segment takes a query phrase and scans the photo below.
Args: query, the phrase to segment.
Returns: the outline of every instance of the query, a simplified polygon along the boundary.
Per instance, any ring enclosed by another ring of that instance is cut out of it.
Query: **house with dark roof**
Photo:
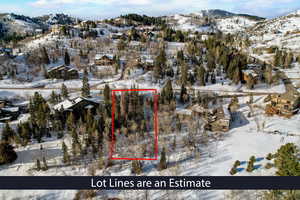
[[[113,55],[105,55],[97,54],[95,57],[94,63],[96,64],[94,65],[105,66],[110,66],[114,65]]]
[[[300,96],[297,92],[296,94],[292,92],[285,92],[287,93],[271,95],[270,99],[270,103],[266,106],[266,114],[273,115],[279,115],[289,117],[295,114],[299,111],[300,105]]]
[[[231,114],[227,106],[223,105],[218,105],[208,108],[203,107],[202,105],[196,104],[191,107],[191,108],[193,115],[197,115],[201,117],[205,123],[204,129],[215,132],[226,132],[230,130],[231,122],[232,121]]]
[[[99,105],[99,103],[93,100],[87,98],[81,97],[77,97],[72,99],[67,99],[53,106],[53,110],[61,112],[68,116],[69,113],[73,113],[76,118],[79,118],[83,116],[87,111],[91,111],[92,113],[96,113],[96,111]]]
[[[73,68],[64,65],[60,65],[53,68],[49,69],[47,73],[49,78],[54,79],[62,79],[66,80],[77,79],[79,78],[79,74],[77,69]]]

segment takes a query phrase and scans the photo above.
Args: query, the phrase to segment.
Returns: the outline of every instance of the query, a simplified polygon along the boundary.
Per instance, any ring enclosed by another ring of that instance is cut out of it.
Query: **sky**
[[[144,14],[152,16],[159,16],[180,13],[182,14],[195,12],[206,9],[221,9],[236,13],[250,14],[268,18],[271,18],[286,14],[295,10],[300,9],[300,0],[0,0],[0,13],[15,13],[30,16],[39,16],[52,13],[65,13],[77,17],[93,19],[101,19],[115,17],[124,14],[133,13]]]

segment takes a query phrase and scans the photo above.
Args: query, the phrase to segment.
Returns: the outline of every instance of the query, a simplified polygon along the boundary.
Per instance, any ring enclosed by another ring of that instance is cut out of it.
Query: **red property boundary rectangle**
[[[110,149],[109,158],[113,160],[158,160],[158,97],[157,90],[155,89],[119,89],[115,90],[112,90],[112,115],[112,140],[110,144]],[[113,156],[115,149],[115,120],[114,122],[115,116],[115,93],[118,92],[132,92],[134,91],[138,91],[145,92],[143,91],[153,92],[154,100],[154,124],[155,144],[155,148],[154,152],[155,156],[154,158],[119,158],[113,157]]]

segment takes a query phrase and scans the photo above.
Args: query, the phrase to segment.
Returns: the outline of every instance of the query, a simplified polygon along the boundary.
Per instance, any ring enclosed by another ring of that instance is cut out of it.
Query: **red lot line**
[[[112,140],[110,144],[110,149],[109,158],[113,160],[158,160],[158,113],[158,97],[157,90],[155,89],[120,89],[116,90],[112,90]],[[117,158],[113,157],[114,152],[115,148],[115,133],[114,135],[115,129],[115,121],[114,123],[115,115],[115,92],[125,92],[127,91],[151,91],[153,92],[154,100],[154,122],[155,142],[155,157],[153,158]]]

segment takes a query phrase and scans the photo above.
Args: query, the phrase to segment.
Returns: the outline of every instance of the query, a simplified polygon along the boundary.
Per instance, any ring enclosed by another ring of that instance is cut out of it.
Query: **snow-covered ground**
[[[254,26],[247,30],[250,34],[250,38],[254,43],[252,47],[267,47],[276,46],[287,49],[290,49],[297,52],[300,50],[298,44],[300,40],[300,18],[299,11],[296,11],[287,15],[272,19],[266,20]]]
[[[154,175],[158,176],[163,175],[224,176],[230,176],[229,172],[235,161],[238,160],[242,162],[238,168],[238,172],[235,176],[250,176],[255,175],[259,176],[274,175],[275,168],[265,169],[264,167],[269,161],[265,158],[268,153],[275,153],[280,146],[289,142],[300,144],[300,135],[296,136],[289,136],[285,134],[271,134],[270,132],[277,130],[286,133],[297,133],[299,129],[298,121],[300,116],[299,114],[290,119],[286,119],[279,117],[268,117],[264,115],[264,111],[259,108],[254,109],[255,116],[249,118],[247,114],[250,112],[250,108],[245,104],[250,98],[244,97],[238,99],[241,106],[238,113],[234,115],[234,119],[230,132],[224,133],[218,140],[216,133],[210,133],[210,139],[208,144],[200,147],[200,156],[196,158],[188,151],[182,149],[174,152],[168,151],[169,169],[160,172],[156,170],[157,161],[148,161],[144,163],[144,175]],[[50,176],[55,175],[61,176],[72,175],[88,175],[88,170],[84,165],[72,166],[62,166],[62,154],[61,147],[62,139],[49,138],[42,145],[44,150],[40,150],[40,144],[34,143],[25,147],[20,147],[16,149],[19,158],[13,164],[0,167],[0,175],[6,176],[13,175],[18,175],[22,176],[31,175],[37,176],[46,175]],[[0,195],[8,199],[20,198],[27,199],[54,199],[73,199],[76,191],[45,191],[21,191],[17,193],[13,191],[0,191]],[[176,191],[176,197],[180,199],[198,199],[205,196],[205,199],[224,199],[225,191]],[[130,163],[126,163],[122,168],[116,167],[104,171],[100,170],[96,170],[96,175],[101,175],[106,174],[119,176],[124,175],[131,175],[130,167]],[[125,191],[112,191],[110,192],[105,192],[108,197],[131,198],[139,198],[143,196],[143,192],[137,191],[132,191],[129,193]],[[44,156],[47,157],[47,162],[49,167],[49,171],[37,171],[33,170],[36,160]],[[162,199],[166,197],[166,191],[149,191],[149,199]],[[246,171],[247,163],[251,156],[255,156],[257,160],[255,163],[255,170],[250,173]],[[178,140],[188,133],[171,133],[171,135],[159,136],[160,146],[158,147],[162,148],[162,142],[165,138],[172,138],[177,135]],[[264,97],[254,97],[254,105],[264,105],[263,101]],[[70,137],[66,136],[64,140],[70,146]],[[177,166],[171,163],[177,163]],[[258,123],[260,127],[258,131]]]
[[[258,21],[251,20],[245,17],[238,16],[234,16],[234,17],[219,19],[217,22],[217,28],[223,32],[226,33],[234,33],[244,31],[248,28],[256,24],[257,22]]]

